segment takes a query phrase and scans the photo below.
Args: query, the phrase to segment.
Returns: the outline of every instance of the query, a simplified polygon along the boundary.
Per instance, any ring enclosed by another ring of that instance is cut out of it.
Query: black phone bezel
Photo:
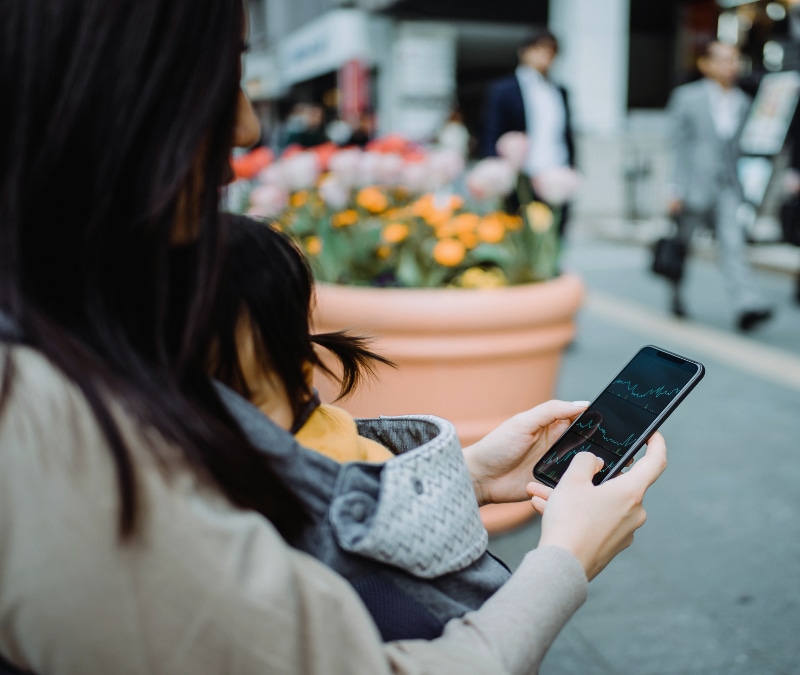
[[[649,344],[640,348],[612,378],[589,405],[586,410],[590,410],[597,400],[632,362],[644,352],[651,350],[655,352],[654,356],[682,364],[687,363],[696,366],[696,372],[671,402],[653,420],[610,471],[602,479],[598,484],[602,484],[619,474],[632,457],[636,455],[646,443],[647,439],[656,431],[693,389],[705,374],[705,368],[703,364],[657,346]],[[532,473],[535,480],[549,487],[554,488],[558,482],[536,471],[542,460],[585,413],[581,413],[556,441],[552,444],[533,468]]]

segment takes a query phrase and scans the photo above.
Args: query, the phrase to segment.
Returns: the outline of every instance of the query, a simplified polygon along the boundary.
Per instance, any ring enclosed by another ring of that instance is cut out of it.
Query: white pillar
[[[561,47],[559,56],[554,66],[553,76],[568,88],[576,131],[589,134],[613,134],[623,128],[626,116],[627,96],[630,0],[549,0],[549,27],[558,39]]]
[[[456,82],[456,28],[445,22],[419,21],[399,21],[394,24],[388,59],[382,67],[378,87],[379,109],[379,133],[395,132],[415,141],[431,141],[446,119],[454,101]]]

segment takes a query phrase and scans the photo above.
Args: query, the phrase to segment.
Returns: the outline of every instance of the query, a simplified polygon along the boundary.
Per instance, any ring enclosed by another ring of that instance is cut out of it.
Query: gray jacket
[[[741,92],[742,107],[739,128],[731,139],[722,139],[717,133],[712,115],[711,101],[708,82],[704,79],[675,88],[668,105],[671,127],[671,139],[674,149],[674,161],[673,182],[677,192],[676,196],[682,199],[687,210],[697,212],[707,211],[714,205],[721,189],[728,187],[736,189],[741,195],[741,188],[736,171],[736,163],[740,155],[739,144],[742,129],[751,101],[748,96]]]

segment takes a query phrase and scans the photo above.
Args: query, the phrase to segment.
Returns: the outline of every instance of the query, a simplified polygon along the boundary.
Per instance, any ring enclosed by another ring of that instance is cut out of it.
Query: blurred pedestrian
[[[326,131],[325,122],[325,112],[323,106],[318,103],[305,103],[298,106],[293,112],[292,126],[289,131],[287,139],[287,145],[298,145],[304,148],[316,147],[329,141]]]
[[[374,135],[374,124],[373,115],[370,110],[365,110],[359,113],[358,118],[346,145],[364,148],[372,139]]]
[[[573,168],[575,164],[575,153],[568,96],[566,89],[552,81],[549,74],[558,53],[559,45],[555,35],[545,28],[538,28],[524,39],[518,49],[519,63],[513,74],[491,83],[486,97],[482,141],[482,155],[487,156],[497,155],[496,141],[507,131],[527,132],[529,142],[524,171],[533,182],[534,198],[547,203],[546,199],[536,193],[536,177],[554,169]],[[557,205],[560,209],[559,234],[563,237],[568,219],[569,204]]]
[[[472,136],[463,121],[463,117],[459,108],[454,108],[451,112],[437,135],[437,143],[439,147],[454,150],[465,159],[470,155]]]
[[[340,147],[347,145],[352,132],[350,125],[340,117],[336,116],[327,123],[325,129],[326,135],[329,140],[337,146]]]
[[[752,276],[752,271],[746,256],[746,245],[742,187],[737,174],[740,134],[752,100],[737,85],[740,68],[740,54],[737,46],[717,41],[710,41],[705,46],[697,62],[702,79],[676,87],[671,96],[668,107],[672,127],[671,138],[674,149],[674,173],[671,198],[667,208],[678,224],[678,237],[688,248],[694,229],[702,223],[713,228],[718,244],[719,262],[736,315],[736,327],[747,332],[772,317],[772,309],[765,304]],[[676,280],[672,287],[671,310],[674,315],[683,318],[687,314],[681,291],[681,280]]]

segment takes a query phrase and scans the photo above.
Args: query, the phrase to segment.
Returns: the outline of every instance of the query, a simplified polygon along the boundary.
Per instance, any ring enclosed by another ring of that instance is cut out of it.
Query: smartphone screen
[[[559,439],[535,466],[533,473],[537,480],[552,487],[559,481],[574,456],[583,451],[591,452],[603,460],[604,468],[594,476],[594,483],[599,484],[617,474],[702,377],[704,373],[703,365],[654,346],[646,346],[641,349]]]

